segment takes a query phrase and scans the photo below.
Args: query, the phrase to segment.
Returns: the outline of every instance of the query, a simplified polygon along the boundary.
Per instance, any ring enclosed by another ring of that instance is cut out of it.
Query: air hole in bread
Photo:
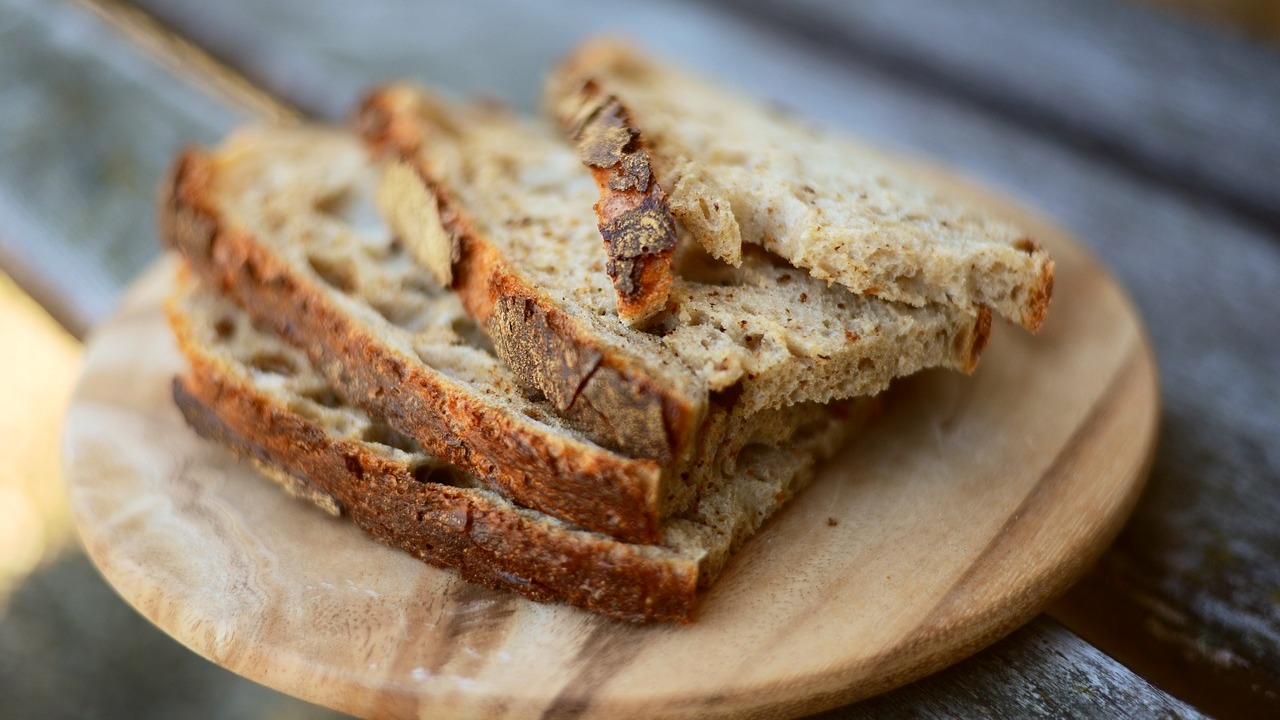
[[[667,308],[656,315],[650,320],[649,325],[644,331],[658,337],[665,337],[676,330],[679,322],[672,308]]]
[[[420,448],[413,440],[401,434],[385,424],[375,421],[363,430],[360,437],[363,441],[377,444],[400,450],[407,453],[419,452]]]
[[[705,198],[699,197],[697,201],[699,211],[703,218],[707,223],[711,223],[713,219],[711,210],[706,201]]]
[[[257,352],[250,358],[249,365],[256,370],[264,373],[287,376],[297,373],[297,367],[292,359],[280,353],[272,352]]]
[[[217,338],[222,341],[226,341],[232,338],[235,333],[236,325],[232,319],[225,317],[215,321],[214,328]]]
[[[441,482],[448,479],[443,466],[431,463],[424,463],[411,468],[410,472],[415,481],[425,484],[433,483],[438,484],[450,484],[447,482]],[[423,519],[419,516],[419,520]]]
[[[918,295],[927,293],[923,282],[918,272],[912,271],[913,272],[901,273],[896,276],[894,282],[898,287],[904,290]]]
[[[401,286],[403,290],[419,294],[425,296],[431,296],[437,291],[437,287],[433,283],[426,274],[415,274],[408,277],[402,282]]]
[[[411,329],[419,314],[416,309],[408,303],[382,299],[383,300],[371,300],[370,305],[375,311],[391,324],[401,328]]]
[[[474,486],[467,476],[456,468],[436,462],[426,462],[413,466],[410,470],[412,476],[415,481],[426,484],[435,484],[459,487],[469,487]]]
[[[343,404],[341,399],[333,389],[327,386],[310,389],[301,393],[303,397],[323,407],[331,409],[340,407]]]
[[[315,202],[314,207],[319,213],[336,218],[345,220],[350,213],[355,202],[352,190],[348,187],[321,197]]]
[[[713,257],[700,246],[687,243],[675,257],[675,271],[677,275],[691,282],[717,286],[728,286],[741,284],[739,270]]]
[[[308,254],[307,259],[308,263],[312,269],[320,278],[324,282],[332,287],[345,293],[352,293],[356,288],[356,278],[354,266],[348,262],[333,260],[314,255]]]
[[[858,370],[862,372],[869,372],[873,370],[876,364],[869,358],[861,358],[858,363]]]

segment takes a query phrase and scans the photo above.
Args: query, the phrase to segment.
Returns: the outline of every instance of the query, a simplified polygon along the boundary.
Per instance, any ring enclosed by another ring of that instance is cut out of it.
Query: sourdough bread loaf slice
[[[451,103],[408,86],[394,86],[371,94],[358,113],[357,124],[366,141],[377,152],[393,159],[384,170],[378,205],[394,231],[425,267],[462,297],[463,304],[487,332],[498,355],[527,387],[538,389],[563,416],[605,438],[613,447],[675,467],[684,463],[707,413],[708,387],[656,337],[633,331],[616,317],[616,297],[605,269],[591,206],[596,193],[590,175],[551,133],[520,133],[521,126],[500,109]]]
[[[487,348],[487,341],[462,310],[457,296],[435,285],[388,233],[372,208],[373,171],[357,139],[330,129],[252,129],[233,136],[217,151],[191,150],[181,156],[163,190],[160,233],[209,283],[234,299],[256,319],[301,349],[343,394],[395,430],[521,504],[629,541],[656,541],[668,474],[655,461],[619,455],[563,421],[546,401],[528,395]]]
[[[716,257],[736,266],[742,260],[744,244],[760,245],[820,279],[841,284],[855,292],[920,306],[930,303],[985,306],[1033,331],[1042,324],[1052,290],[1053,264],[1047,253],[1018,229],[947,197],[904,173],[882,155],[851,140],[811,128],[776,110],[656,61],[620,42],[599,39],[579,47],[554,71],[548,83],[546,106],[590,166],[602,145],[629,148],[629,165],[641,168],[667,194],[673,215]],[[616,188],[601,186],[600,207],[610,207]]]
[[[612,426],[642,427],[629,419],[629,402],[597,402],[580,391],[580,358],[586,348],[595,366],[623,368],[627,383],[651,389],[652,396],[696,398],[709,391],[733,400],[733,412],[743,417],[789,405],[876,394],[895,377],[937,366],[972,371],[989,330],[990,314],[981,307],[930,304],[919,308],[855,294],[811,277],[766,252],[748,252],[737,269],[708,261],[696,247],[681,246],[672,263],[677,275],[667,308],[642,331],[617,318],[613,288],[602,263],[592,204],[597,192],[590,175],[550,128],[490,106],[456,104],[411,87],[397,86],[374,92],[364,104],[358,122],[368,142],[390,159],[383,176],[382,210],[428,265],[449,270],[436,273],[460,293],[464,304],[491,336],[497,353],[524,383],[541,391],[574,420],[603,433]],[[621,445],[643,456],[650,448],[643,440]],[[579,412],[574,403],[591,401],[589,412]]]
[[[692,620],[698,588],[708,586],[737,547],[813,476],[815,464],[863,422],[871,411],[867,404],[844,408],[853,415],[843,420],[815,407],[803,432],[787,449],[749,444],[731,463],[737,479],[707,497],[698,511],[664,523],[658,545],[631,544],[572,526],[556,518],[518,506],[425,451],[416,442],[366,414],[312,367],[308,356],[270,332],[254,325],[249,315],[226,298],[201,289],[189,280],[181,283],[169,307],[169,318],[191,369],[174,382],[174,398],[189,424],[201,435],[231,448],[295,495],[309,499],[331,514],[345,515],[377,539],[435,565],[456,568],[462,578],[545,602],[557,601],[633,621]]]

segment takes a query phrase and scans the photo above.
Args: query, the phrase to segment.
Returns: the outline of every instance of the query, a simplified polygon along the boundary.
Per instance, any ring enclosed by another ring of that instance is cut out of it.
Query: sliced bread
[[[617,318],[614,293],[600,256],[593,204],[597,189],[573,152],[547,127],[491,106],[454,103],[405,85],[375,91],[364,104],[357,123],[368,142],[390,160],[383,176],[383,211],[428,265],[449,268],[437,275],[460,293],[463,303],[492,337],[496,352],[522,381],[546,394],[560,411],[600,433],[619,426],[660,429],[656,422],[641,426],[630,421],[630,403],[589,399],[590,409],[578,413],[574,404],[585,401],[578,358],[586,351],[600,367],[622,368],[617,374],[654,397],[686,397],[683,407],[693,407],[701,392],[733,400],[733,413],[744,417],[794,404],[876,394],[895,377],[937,366],[972,371],[987,336],[991,315],[982,307],[930,304],[919,308],[860,295],[818,280],[764,251],[747,252],[737,268],[710,262],[698,248],[682,245],[672,263],[677,274],[667,308],[642,331]],[[652,441],[622,442],[622,447],[645,456]]]
[[[677,465],[685,461],[707,412],[707,386],[655,337],[632,331],[616,315],[616,297],[607,274],[591,206],[596,193],[591,178],[572,154],[547,133],[526,138],[517,125],[505,128],[506,114],[496,108],[451,103],[408,86],[393,86],[371,94],[356,117],[360,133],[375,151],[396,158],[384,170],[378,205],[394,230],[424,266],[460,294],[464,305],[491,337],[496,353],[527,386],[542,392],[560,413],[631,454]],[[477,130],[491,144],[514,153],[512,159],[488,153],[478,165],[468,154],[484,149],[463,144]]]
[[[174,382],[174,397],[186,420],[199,433],[249,459],[268,477],[333,514],[346,515],[377,539],[433,564],[457,569],[465,580],[514,591],[537,601],[558,601],[633,621],[692,620],[698,588],[708,586],[738,546],[813,476],[815,465],[869,418],[873,406],[867,402],[831,409],[813,407],[788,447],[747,444],[731,463],[735,480],[707,496],[696,511],[662,524],[658,545],[628,544],[516,505],[423,450],[414,440],[371,418],[314,368],[305,354],[262,327],[232,301],[201,288],[187,278],[169,305],[169,317],[191,370]]]
[[[388,233],[372,208],[373,172],[357,139],[337,131],[311,128],[263,129],[238,132],[217,151],[192,150],[182,154],[163,189],[160,233],[207,282],[234,299],[258,321],[304,351],[319,370],[351,400],[401,434],[521,504],[629,541],[655,542],[668,474],[655,461],[619,455],[562,420],[549,403],[525,392],[506,368],[488,351],[487,342],[463,312],[457,297],[434,284]]]
[[[989,307],[1001,316],[1034,331],[1043,323],[1052,289],[1053,263],[1047,253],[1018,229],[952,199],[908,175],[881,154],[836,134],[816,130],[774,109],[656,61],[623,43],[601,39],[579,46],[553,73],[547,85],[547,108],[590,164],[605,123],[611,148],[625,137],[631,165],[644,168],[658,187],[653,193],[667,192],[674,217],[715,257],[736,266],[743,261],[743,244],[760,245],[820,279],[841,284],[855,292],[920,306],[931,303]],[[601,185],[600,208],[609,208],[618,189]]]

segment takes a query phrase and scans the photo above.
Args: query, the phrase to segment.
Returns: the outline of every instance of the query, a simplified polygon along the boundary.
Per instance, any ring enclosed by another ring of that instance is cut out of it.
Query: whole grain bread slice
[[[617,318],[612,286],[600,257],[592,205],[597,190],[574,153],[547,126],[522,119],[494,106],[454,103],[410,86],[389,86],[370,95],[356,120],[366,140],[389,160],[383,176],[382,210],[442,281],[449,282],[493,340],[495,350],[522,381],[546,394],[560,411],[603,434],[616,427],[637,428],[619,444],[640,455],[651,453],[654,442],[643,437],[648,427],[661,444],[657,423],[632,423],[630,401],[598,402],[582,393],[580,356],[588,354],[594,366],[618,368],[618,376],[654,397],[687,397],[681,407],[694,407],[702,392],[733,401],[733,414],[744,417],[790,405],[874,394],[884,389],[893,378],[936,366],[972,371],[987,336],[991,315],[981,307],[931,304],[918,308],[855,294],[811,277],[765,251],[748,251],[737,269],[712,262],[695,246],[681,244],[672,259],[676,276],[667,310],[654,317],[646,329],[634,328]],[[681,457],[675,446],[664,457]],[[589,401],[586,412],[575,405]]]
[[[742,261],[744,244],[761,246],[821,279],[840,284],[854,291],[919,306],[930,303],[984,306],[1034,332],[1043,322],[1052,290],[1053,263],[1047,253],[1018,229],[949,197],[910,176],[881,154],[840,135],[814,129],[777,110],[659,62],[623,42],[596,39],[575,49],[551,75],[546,89],[547,108],[590,165],[604,137],[608,147],[623,146],[628,164],[645,170],[657,196],[666,191],[672,213],[715,257],[736,266]],[[600,186],[600,208],[611,207],[619,188]]]
[[[561,419],[547,401],[529,395],[488,350],[487,341],[462,310],[457,297],[432,282],[387,231],[372,206],[373,172],[361,143],[343,132],[316,128],[262,129],[238,132],[214,152],[190,149],[179,158],[162,191],[161,236],[185,256],[195,271],[246,309],[255,319],[301,349],[344,395],[439,457],[478,477],[485,485],[526,506],[629,541],[655,542],[666,483],[674,477],[651,459],[634,459],[610,450]]]
[[[381,541],[438,566],[456,568],[462,578],[545,602],[557,601],[633,621],[692,620],[698,588],[709,586],[731,555],[778,508],[813,477],[815,465],[870,416],[872,405],[843,406],[844,419],[818,407],[788,447],[747,445],[725,469],[737,478],[706,497],[699,510],[663,523],[659,545],[631,544],[572,526],[552,516],[515,505],[352,404],[311,363],[307,355],[264,328],[256,327],[248,314],[226,298],[200,288],[187,277],[169,304],[169,318],[191,368],[173,383],[174,399],[189,423],[200,435],[226,446],[254,463],[263,474],[334,515],[344,515]]]
[[[507,116],[498,108],[454,104],[402,84],[371,93],[358,112],[356,123],[366,142],[377,152],[393,159],[384,170],[378,205],[395,232],[438,281],[451,286],[490,337],[497,354],[526,386],[540,391],[561,414],[626,452],[675,466],[685,463],[707,412],[708,387],[656,338],[632,330],[616,316],[616,297],[599,253],[599,237],[590,208],[595,192],[590,175],[551,135],[488,134],[496,143],[530,143],[524,156],[542,164],[497,162],[473,168],[461,143],[446,140],[468,136],[471,122],[491,129],[495,118]],[[566,254],[552,236],[572,235],[576,254]],[[585,202],[586,213],[565,211]],[[484,208],[473,213],[468,206],[484,201]],[[488,177],[462,178],[478,170]]]

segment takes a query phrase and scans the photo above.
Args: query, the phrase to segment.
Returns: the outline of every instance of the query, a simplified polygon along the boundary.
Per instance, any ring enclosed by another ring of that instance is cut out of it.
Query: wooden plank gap
[[[295,124],[303,119],[303,112],[258,86],[229,66],[140,10],[119,0],[72,0],[105,21],[167,70],[192,83],[226,103],[252,116],[278,124]]]

